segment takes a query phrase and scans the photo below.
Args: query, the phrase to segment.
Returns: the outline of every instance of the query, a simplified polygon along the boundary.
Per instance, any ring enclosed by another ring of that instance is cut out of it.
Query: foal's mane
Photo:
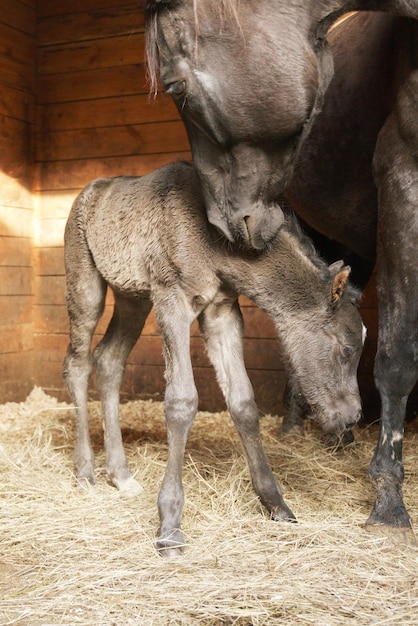
[[[158,89],[158,80],[160,60],[159,55],[159,50],[160,40],[158,32],[158,18],[160,14],[173,10],[185,3],[191,3],[193,10],[196,38],[199,32],[199,25],[198,8],[203,6],[206,3],[210,10],[216,11],[220,20],[223,22],[231,18],[239,25],[238,12],[238,7],[241,0],[147,0],[145,6],[145,53],[146,59],[148,80],[150,87],[150,92],[155,95]]]

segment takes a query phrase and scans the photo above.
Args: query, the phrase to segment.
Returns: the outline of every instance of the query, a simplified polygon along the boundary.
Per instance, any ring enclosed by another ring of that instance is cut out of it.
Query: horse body
[[[417,161],[418,126],[417,103],[418,33],[418,3],[411,0],[313,0],[302,3],[284,0],[238,3],[233,0],[216,3],[186,1],[148,1],[146,18],[151,77],[159,63],[162,82],[174,99],[186,127],[209,218],[229,240],[239,240],[250,247],[262,249],[282,223],[281,194],[286,195],[304,220],[322,233],[349,247],[355,254],[371,263],[377,258],[379,301],[379,338],[374,377],[382,399],[381,433],[370,471],[376,490],[376,502],[368,524],[409,528],[410,520],[402,500],[402,436],[406,400],[418,375],[417,294],[416,264],[418,176]],[[329,25],[346,11],[363,11],[341,22],[326,38]],[[204,12],[210,3],[211,14]]]
[[[242,440],[255,490],[274,519],[294,519],[293,514],[284,501],[277,483],[268,465],[260,438],[257,409],[252,388],[245,369],[242,344],[242,320],[237,300],[239,292],[252,298],[270,315],[277,329],[295,379],[313,414],[326,430],[340,434],[359,419],[361,411],[356,372],[364,337],[361,320],[355,302],[358,292],[347,285],[349,269],[340,262],[329,267],[314,254],[313,249],[294,224],[290,223],[280,230],[268,253],[226,249],[224,241],[208,222],[193,168],[189,164],[180,163],[159,169],[146,177],[121,177],[94,180],[76,198],[67,223],[65,235],[65,256],[67,280],[66,298],[70,322],[70,343],[65,360],[64,374],[76,411],[75,466],[78,480],[94,483],[94,460],[87,424],[87,395],[88,381],[94,363],[104,416],[107,472],[111,480],[120,489],[136,493],[140,490],[127,465],[122,443],[118,415],[119,391],[127,357],[140,334],[153,304],[162,337],[166,368],[165,408],[169,448],[168,462],[158,501],[161,523],[159,549],[176,551],[183,541],[180,525],[183,497],[181,471],[186,439],[197,409],[197,396],[190,359],[189,342],[190,324],[198,318],[219,383]],[[115,303],[113,316],[103,339],[91,355],[90,350],[92,335],[103,310],[107,285],[113,289]]]

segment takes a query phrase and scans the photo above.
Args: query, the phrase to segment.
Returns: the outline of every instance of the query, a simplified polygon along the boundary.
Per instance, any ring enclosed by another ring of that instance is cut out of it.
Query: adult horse
[[[377,257],[379,301],[379,333],[374,375],[382,403],[379,441],[370,466],[370,475],[376,491],[376,502],[366,525],[406,528],[411,524],[402,496],[403,475],[402,446],[406,401],[418,377],[418,282],[416,277],[418,221],[415,214],[418,192],[418,111],[418,2],[414,0],[250,0],[244,3],[233,0],[149,0],[146,9],[147,51],[152,87],[156,86],[157,67],[165,89],[173,96],[186,128],[210,221],[228,238],[254,248],[264,249],[283,222],[280,200],[284,193],[304,220],[324,234],[348,246],[355,253],[372,262]],[[331,24],[348,11],[365,10],[341,22],[327,37]]]

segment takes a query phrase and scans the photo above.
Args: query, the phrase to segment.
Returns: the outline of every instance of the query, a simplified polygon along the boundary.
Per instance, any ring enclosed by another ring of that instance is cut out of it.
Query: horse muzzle
[[[269,206],[259,204],[246,210],[232,211],[226,217],[222,215],[218,207],[208,208],[208,220],[232,243],[236,243],[248,249],[264,250],[273,239],[284,222],[284,215],[280,207],[276,204]]]

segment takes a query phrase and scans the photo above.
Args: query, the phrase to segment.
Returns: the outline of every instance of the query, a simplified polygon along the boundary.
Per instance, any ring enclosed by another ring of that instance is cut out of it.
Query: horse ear
[[[340,302],[346,287],[351,270],[351,266],[344,266],[344,261],[338,261],[330,266],[330,270],[333,276],[331,285],[330,302],[331,306],[334,308],[338,306]]]

